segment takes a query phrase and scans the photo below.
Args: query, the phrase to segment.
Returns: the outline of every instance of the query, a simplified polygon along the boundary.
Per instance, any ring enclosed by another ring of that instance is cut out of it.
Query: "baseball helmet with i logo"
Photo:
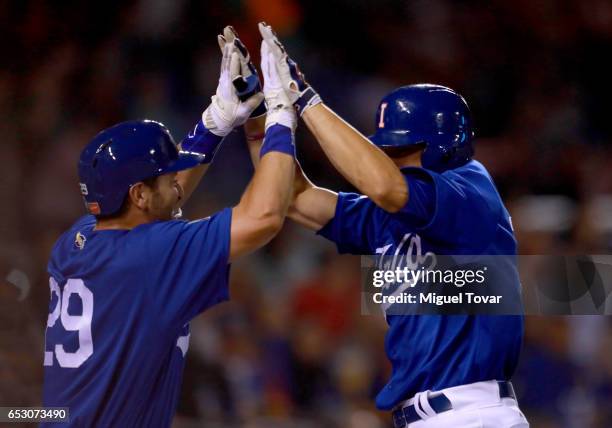
[[[472,143],[473,135],[470,110],[464,98],[452,89],[443,86],[430,84],[417,84],[400,87],[387,95],[380,102],[376,116],[376,131],[369,139],[381,149],[419,145],[425,146],[420,160],[424,168],[439,172],[459,167],[470,161],[474,152]]]

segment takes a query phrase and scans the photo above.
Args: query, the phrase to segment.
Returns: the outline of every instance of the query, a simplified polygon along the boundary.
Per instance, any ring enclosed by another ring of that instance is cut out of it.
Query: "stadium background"
[[[612,250],[612,121],[609,117],[611,63],[604,60],[612,51],[612,3],[606,0],[453,1],[449,0],[365,1],[236,0],[221,2],[151,0],[138,2],[0,2],[1,67],[0,72],[1,197],[0,217],[0,406],[35,405],[40,403],[44,325],[48,310],[48,280],[44,268],[53,241],[83,210],[76,179],[76,160],[83,145],[102,128],[129,118],[151,118],[167,123],[178,141],[198,119],[215,87],[220,57],[215,37],[227,23],[233,25],[256,58],[260,45],[255,23],[263,19],[273,25],[311,82],[331,107],[366,134],[373,130],[377,101],[392,88],[406,83],[429,82],[449,85],[464,94],[473,110],[477,135],[477,157],[490,169],[512,214],[522,254],[604,254]],[[383,352],[384,320],[359,314],[359,259],[335,254],[333,246],[288,222],[282,233],[268,247],[232,266],[232,300],[193,321],[191,346],[176,426],[381,427],[387,420],[372,407],[372,398],[390,371]],[[520,404],[534,427],[612,427],[612,323],[608,317],[528,317],[525,345],[514,381]],[[218,157],[185,211],[190,218],[205,216],[237,201],[252,172],[241,131],[226,140]],[[336,173],[302,124],[298,134],[299,157],[308,175],[317,183],[339,191],[351,187]]]

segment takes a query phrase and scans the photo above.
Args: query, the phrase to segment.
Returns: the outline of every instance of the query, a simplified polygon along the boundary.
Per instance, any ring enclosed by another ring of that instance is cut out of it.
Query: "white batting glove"
[[[265,126],[266,130],[271,126],[275,124],[283,125],[291,129],[292,133],[295,129],[297,124],[297,116],[291,100],[284,88],[281,72],[278,67],[278,62],[275,55],[271,50],[269,44],[264,39],[261,46],[261,67],[264,79],[264,85],[263,90],[267,109],[267,113]]]
[[[268,46],[274,58],[284,90],[286,91],[291,101],[295,106],[301,116],[307,109],[322,102],[321,98],[315,90],[306,82],[305,77],[295,62],[287,54],[285,49],[270,26],[262,22],[258,24],[260,32],[264,41]]]
[[[236,127],[244,124],[251,114],[261,103],[263,99],[263,95],[260,91],[242,102],[239,98],[235,87],[233,81],[241,76],[241,67],[239,54],[236,47],[233,43],[225,43],[222,50],[223,54],[221,65],[219,81],[215,95],[211,99],[211,103],[202,115],[202,120],[207,129],[217,136],[226,136]]]
[[[234,45],[239,56],[240,66],[240,75],[234,78],[232,82],[237,91],[238,98],[242,101],[244,101],[256,93],[262,91],[262,88],[257,70],[251,60],[249,51],[239,38],[237,33],[232,26],[226,26],[223,31],[223,34],[218,35],[218,42],[222,53],[227,43]],[[266,113],[265,103],[262,101],[260,105],[251,113],[250,118],[262,116]]]

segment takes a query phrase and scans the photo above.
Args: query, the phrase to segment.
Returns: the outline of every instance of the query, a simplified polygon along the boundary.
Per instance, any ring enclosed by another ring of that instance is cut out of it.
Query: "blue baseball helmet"
[[[84,149],[81,153],[78,165],[81,192],[88,210],[93,215],[109,215],[117,212],[121,207],[130,187],[140,181],[170,172],[179,171],[194,167],[203,162],[205,156],[195,153],[179,151],[168,129],[161,123],[149,120],[139,120],[119,123],[100,132]]]
[[[424,145],[421,161],[423,167],[439,172],[458,167],[466,163],[472,158],[474,151],[472,143],[473,135],[470,112],[467,104],[463,97],[448,87],[430,84],[416,84],[398,88],[387,95],[380,102],[376,116],[376,132],[369,139],[380,148],[402,147],[420,144]]]

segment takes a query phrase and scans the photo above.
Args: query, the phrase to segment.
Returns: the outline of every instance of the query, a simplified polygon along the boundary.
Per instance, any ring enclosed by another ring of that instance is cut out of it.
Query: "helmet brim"
[[[368,137],[375,145],[382,148],[387,147],[398,147],[414,145],[423,143],[423,138],[419,138],[407,131],[387,131],[381,130]]]
[[[179,151],[178,159],[173,162],[164,168],[160,168],[160,174],[163,174],[171,172],[176,172],[192,168],[197,166],[205,162],[206,156],[202,154],[194,152],[184,151]]]

